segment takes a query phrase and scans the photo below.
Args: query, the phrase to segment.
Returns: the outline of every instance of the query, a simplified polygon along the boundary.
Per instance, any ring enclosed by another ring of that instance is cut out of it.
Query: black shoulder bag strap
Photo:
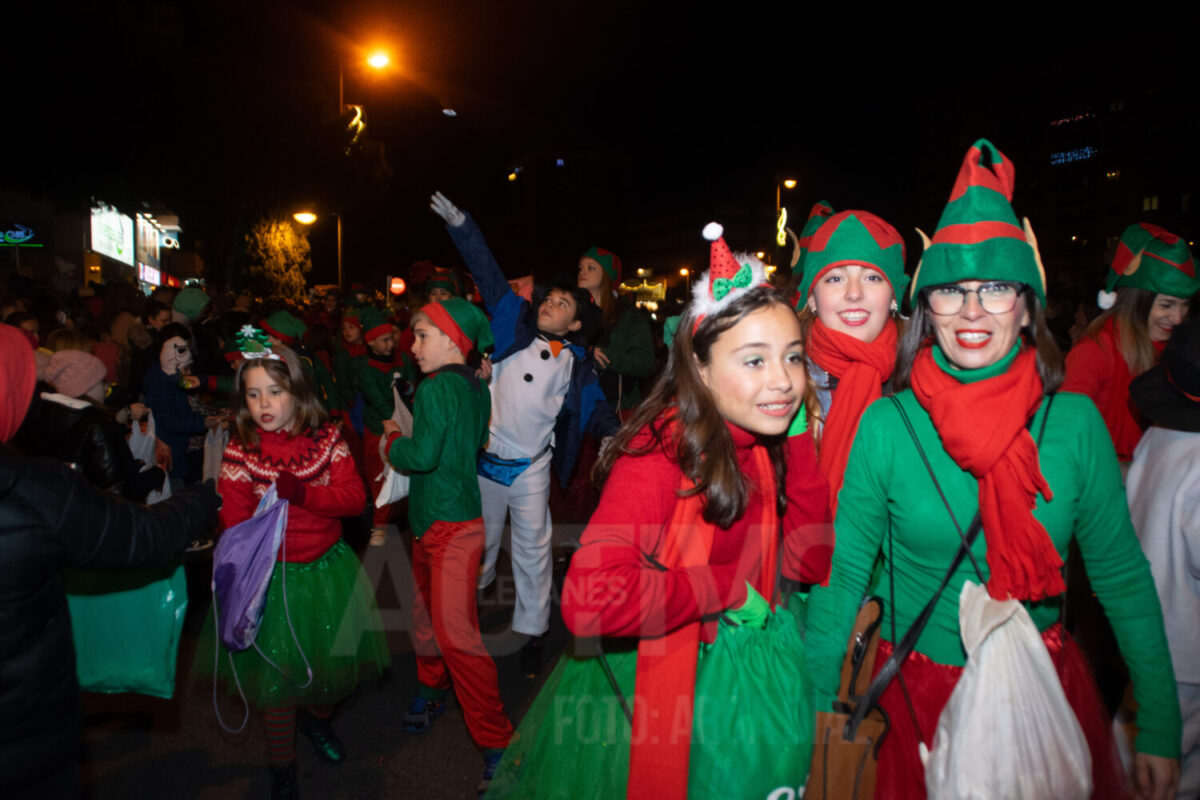
[[[965,534],[960,528],[913,427],[911,422],[899,399],[894,394],[890,399],[901,416],[944,504],[958,530],[962,541],[954,559],[935,592],[877,674],[848,721],[844,736],[852,740],[856,734],[858,726],[872,708],[876,706],[883,693],[894,678],[899,674],[901,666],[913,650],[924,628],[930,619],[939,598],[965,557],[970,557],[977,574],[982,578],[982,573],[970,550],[983,525],[978,510]],[[1040,447],[1054,396],[1052,392],[1048,397],[1046,407],[1036,444]],[[1027,423],[1026,428],[1031,429],[1036,410]]]

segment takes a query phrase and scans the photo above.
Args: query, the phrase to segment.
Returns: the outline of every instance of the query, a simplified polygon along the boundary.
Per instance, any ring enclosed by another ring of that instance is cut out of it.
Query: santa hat
[[[261,321],[260,325],[265,332],[274,337],[284,344],[293,347],[302,339],[307,329],[305,324],[299,319],[285,310],[277,310]]]
[[[622,267],[620,258],[614,252],[593,245],[580,257],[594,259],[602,268],[607,275],[614,288],[620,283]]]
[[[359,315],[360,323],[364,332],[364,340],[368,343],[381,336],[391,332],[393,326],[387,321],[379,310],[372,306],[367,306],[362,308]]]
[[[693,285],[693,301],[694,329],[704,317],[717,313],[730,304],[741,292],[754,287],[767,284],[765,267],[759,259],[748,253],[732,254],[723,237],[724,228],[716,222],[710,222],[703,230],[703,237],[711,242],[709,270]]]
[[[472,304],[458,297],[431,302],[421,308],[421,312],[425,314],[436,327],[448,336],[466,357],[474,348],[483,351],[491,348],[494,344],[489,322],[484,312]]]
[[[1116,289],[1125,286],[1138,288],[1175,297],[1186,298],[1200,290],[1200,281],[1197,277],[1194,259],[1185,241],[1180,237],[1159,226],[1147,223],[1132,224],[1123,232],[1106,281],[1106,292],[1101,292],[1098,303],[1103,309],[1111,308],[1116,298],[1114,293]]]
[[[895,296],[902,297],[909,281],[904,272],[905,249],[903,240],[895,228],[879,217],[869,212],[857,210],[848,210],[823,219],[815,234],[810,236],[803,262],[804,266],[798,305],[806,300],[813,284],[827,271],[837,267],[855,265],[871,267],[882,273],[891,285]]]
[[[1011,205],[1015,176],[1013,163],[988,140],[980,139],[973,144],[965,156],[957,178],[932,240],[919,231],[926,244],[922,258],[913,277],[911,295],[914,299],[923,288],[966,280],[1003,280],[1030,285],[1044,306],[1046,302],[1045,276],[1035,238],[1027,219],[1022,227]]]

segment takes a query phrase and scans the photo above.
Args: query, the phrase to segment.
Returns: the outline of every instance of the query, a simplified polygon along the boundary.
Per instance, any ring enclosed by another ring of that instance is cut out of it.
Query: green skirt
[[[720,623],[716,642],[699,646],[689,769],[689,799],[795,797],[807,779],[815,720],[800,631],[805,604],[798,602],[773,614],[764,630],[756,630]],[[571,649],[561,658],[516,731],[490,785],[487,797],[539,800],[565,800],[582,797],[623,798],[627,791],[631,728],[620,696],[633,703],[638,655],[635,640],[604,640],[605,659]],[[619,697],[605,669],[605,660],[621,692]]]
[[[237,695],[231,662],[248,702],[262,709],[331,704],[349,695],[359,682],[378,676],[392,662],[373,591],[354,553],[341,539],[320,558],[310,563],[277,563],[269,585],[262,622],[253,647],[232,653],[217,639],[211,609],[197,657],[201,671],[211,673],[216,647],[216,673],[231,694]],[[267,664],[259,650],[278,667]],[[308,665],[312,671],[312,681],[308,684]],[[283,593],[286,582],[286,610]]]

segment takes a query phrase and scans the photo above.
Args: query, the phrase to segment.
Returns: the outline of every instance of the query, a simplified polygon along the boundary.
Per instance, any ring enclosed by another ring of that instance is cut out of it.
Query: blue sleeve
[[[518,323],[529,304],[513,291],[490,250],[479,228],[469,214],[465,214],[464,224],[457,226],[447,226],[447,230],[475,281],[490,317],[496,354],[506,353],[512,348]]]
[[[150,407],[154,414],[156,428],[168,433],[181,434],[198,434],[206,431],[205,418],[191,410],[185,392],[175,385],[173,381],[159,370],[153,369],[148,371],[142,387],[146,397],[146,405]]]

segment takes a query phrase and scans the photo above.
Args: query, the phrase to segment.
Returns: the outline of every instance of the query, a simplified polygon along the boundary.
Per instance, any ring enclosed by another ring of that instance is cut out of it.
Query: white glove
[[[455,206],[440,192],[436,192],[431,198],[431,210],[440,217],[451,227],[460,227],[465,221],[465,214]]]

